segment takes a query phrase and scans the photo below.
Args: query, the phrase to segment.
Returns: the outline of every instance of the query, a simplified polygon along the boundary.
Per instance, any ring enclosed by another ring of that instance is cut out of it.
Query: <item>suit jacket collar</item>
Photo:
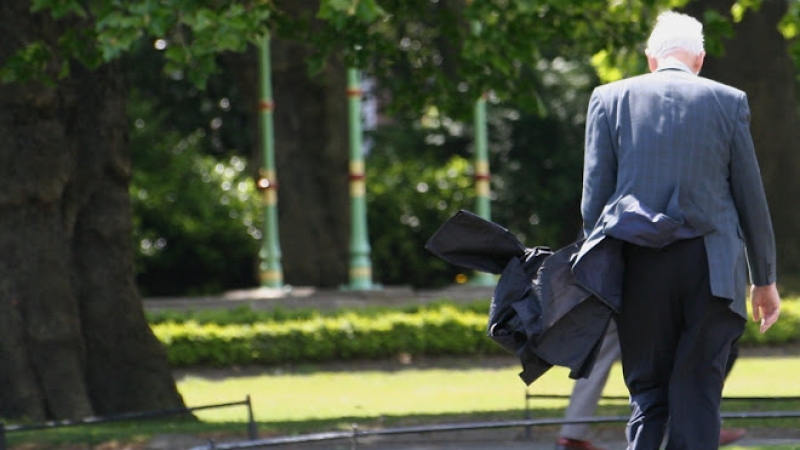
[[[676,70],[686,72],[695,75],[693,71],[689,67],[682,63],[678,61],[674,60],[666,60],[662,61],[658,68],[657,67],[656,72],[660,72],[668,70]]]

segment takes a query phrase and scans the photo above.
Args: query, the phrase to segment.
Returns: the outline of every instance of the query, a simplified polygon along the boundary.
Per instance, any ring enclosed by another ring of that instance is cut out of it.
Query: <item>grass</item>
[[[337,367],[302,366],[278,369],[248,369],[238,372],[195,372],[178,376],[178,387],[188,405],[192,406],[240,401],[250,395],[261,436],[283,435],[348,429],[356,422],[362,428],[394,427],[426,424],[523,419],[526,388],[518,376],[518,363],[512,358],[493,358],[482,361],[451,360],[443,364],[399,364],[342,364]],[[63,448],[70,445],[116,442],[140,443],[158,434],[170,433],[212,437],[245,438],[247,411],[243,406],[197,412],[200,421],[160,421],[88,426],[36,432],[8,434],[9,445],[19,448]],[[800,368],[800,359],[781,356],[740,358],[726,385],[726,396],[800,396],[800,386],[795,380]],[[529,392],[535,394],[569,394],[572,384],[565,368],[554,368],[534,383]],[[535,399],[531,403],[533,417],[560,418],[563,414],[565,400]],[[726,410],[800,410],[800,402],[726,403]],[[765,420],[761,419],[737,420],[734,426],[798,428],[798,419]],[[612,370],[605,395],[625,395],[620,366],[616,365]],[[603,401],[599,413],[605,415],[626,415],[628,410],[625,401]],[[780,450],[800,447],[772,446],[770,450]],[[539,432],[552,433],[553,428]]]
[[[497,359],[487,360],[496,363],[496,367],[476,366],[422,368],[413,366],[403,369],[398,363],[386,370],[371,369],[348,372],[345,366],[335,371],[317,371],[312,367],[303,367],[290,371],[273,370],[218,379],[189,374],[181,378],[178,384],[187,404],[217,403],[251,396],[257,420],[267,422],[330,419],[344,416],[371,418],[386,416],[490,413],[496,411],[517,411],[521,416],[524,406],[525,386],[517,375],[519,369],[514,359]],[[800,372],[800,358],[782,357],[744,357],[739,360],[728,381],[725,391],[726,396],[800,396],[800,384],[795,383],[796,373]],[[553,368],[530,387],[532,394],[570,394],[572,383],[564,368]],[[244,409],[204,411],[197,415],[205,421],[243,421],[247,418]],[[626,396],[619,363],[613,368],[605,391],[606,395]],[[564,401],[540,399],[533,406],[539,414],[563,409]]]

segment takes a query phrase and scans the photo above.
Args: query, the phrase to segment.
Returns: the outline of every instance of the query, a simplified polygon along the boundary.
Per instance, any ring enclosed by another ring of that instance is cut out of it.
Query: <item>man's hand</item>
[[[754,321],[761,321],[760,332],[764,333],[778,320],[780,313],[780,306],[781,300],[775,284],[763,286],[752,286],[750,300],[751,298],[752,312]]]

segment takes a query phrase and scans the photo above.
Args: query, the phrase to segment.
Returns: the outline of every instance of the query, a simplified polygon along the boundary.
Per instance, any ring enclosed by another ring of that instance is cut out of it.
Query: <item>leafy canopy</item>
[[[163,51],[166,73],[178,72],[202,88],[209,76],[217,70],[215,58],[221,52],[245,50],[249,44],[257,44],[268,34],[305,42],[318,52],[309,62],[311,73],[321,72],[330,54],[341,55],[348,65],[364,69],[380,78],[392,95],[395,108],[410,106],[418,111],[435,104],[447,111],[469,111],[469,104],[489,89],[501,100],[511,98],[521,106],[542,107],[538,91],[529,74],[539,60],[560,55],[570,58],[595,56],[597,66],[606,70],[610,78],[621,76],[632,52],[644,39],[654,16],[662,9],[681,7],[689,0],[458,0],[321,0],[317,2],[294,0],[92,0],[32,0],[32,11],[52,16],[71,25],[55,42],[36,41],[21,49],[0,68],[0,79],[7,82],[37,77],[50,82],[67,75],[74,61],[92,68],[112,60],[131,50],[136,42],[144,38]],[[758,9],[763,0],[737,0],[728,14],[710,11],[705,16],[708,46],[713,53],[721,51],[721,38],[730,35],[732,22],[739,21],[748,9]],[[800,27],[800,5],[793,3],[780,29],[788,37],[794,37]]]
[[[181,71],[200,88],[216,69],[215,56],[221,52],[243,50],[269,33],[306,42],[319,52],[310,63],[312,72],[320,71],[330,54],[342,55],[348,64],[391,79],[398,74],[414,74],[400,77],[393,87],[401,92],[398,101],[416,105],[458,103],[459,97],[472,99],[491,88],[500,98],[514,94],[536,103],[535,87],[528,84],[526,74],[544,50],[556,50],[566,55],[585,55],[638,42],[647,28],[650,12],[670,2],[663,0],[640,0],[633,2],[610,2],[603,0],[487,0],[455,2],[436,0],[325,0],[302,3],[308,9],[292,4],[298,0],[246,0],[233,2],[189,0],[32,0],[31,10],[71,25],[55,42],[36,41],[19,50],[1,67],[0,78],[7,82],[35,78],[52,82],[69,74],[71,64],[77,62],[91,68],[120,57],[142,38],[163,51],[166,72]]]

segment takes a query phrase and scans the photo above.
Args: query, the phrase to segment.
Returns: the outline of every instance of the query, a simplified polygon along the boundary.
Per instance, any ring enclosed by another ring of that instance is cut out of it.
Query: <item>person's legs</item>
[[[621,348],[624,379],[629,391],[632,414],[626,430],[630,450],[657,450],[663,440],[668,418],[668,388],[681,322],[680,306],[674,291],[675,269],[670,252],[626,244],[624,248],[625,274],[623,284],[623,306],[617,319]]]
[[[659,251],[627,244],[624,251],[626,268],[623,290],[623,307],[618,319],[624,376],[631,395],[632,413],[627,432],[630,450],[655,450],[660,447],[668,420],[670,425],[668,449],[695,449],[712,450],[718,448],[720,435],[719,407],[726,364],[731,346],[741,334],[745,321],[729,309],[727,301],[712,296],[710,292],[706,254],[702,239],[677,242]]]
[[[720,310],[716,313],[707,313],[706,318],[700,326],[706,330],[698,333],[692,330],[679,345],[678,355],[670,384],[669,408],[670,412],[670,428],[667,450],[688,449],[714,449],[718,447],[720,438],[720,407],[724,378],[724,369],[731,342],[739,337],[744,326],[744,319],[729,310],[723,299],[713,299],[710,303]]]
[[[580,379],[575,382],[565,414],[565,419],[574,419],[582,417],[590,417],[594,415],[600,398],[607,381],[610,370],[613,364],[620,356],[619,342],[616,324],[612,321],[609,326],[589,377]],[[562,438],[580,441],[588,440],[590,424],[566,424],[562,426],[559,435]],[[559,445],[566,445],[559,439]]]
[[[667,449],[701,449],[705,450],[718,448],[720,439],[720,406],[725,375],[734,361],[729,357],[732,348],[744,330],[745,320],[730,309],[728,300],[714,297],[711,292],[709,282],[704,248],[700,246],[686,250],[695,254],[687,254],[683,277],[687,282],[682,296],[683,310],[683,327],[676,351],[675,363],[669,385],[670,428]]]

